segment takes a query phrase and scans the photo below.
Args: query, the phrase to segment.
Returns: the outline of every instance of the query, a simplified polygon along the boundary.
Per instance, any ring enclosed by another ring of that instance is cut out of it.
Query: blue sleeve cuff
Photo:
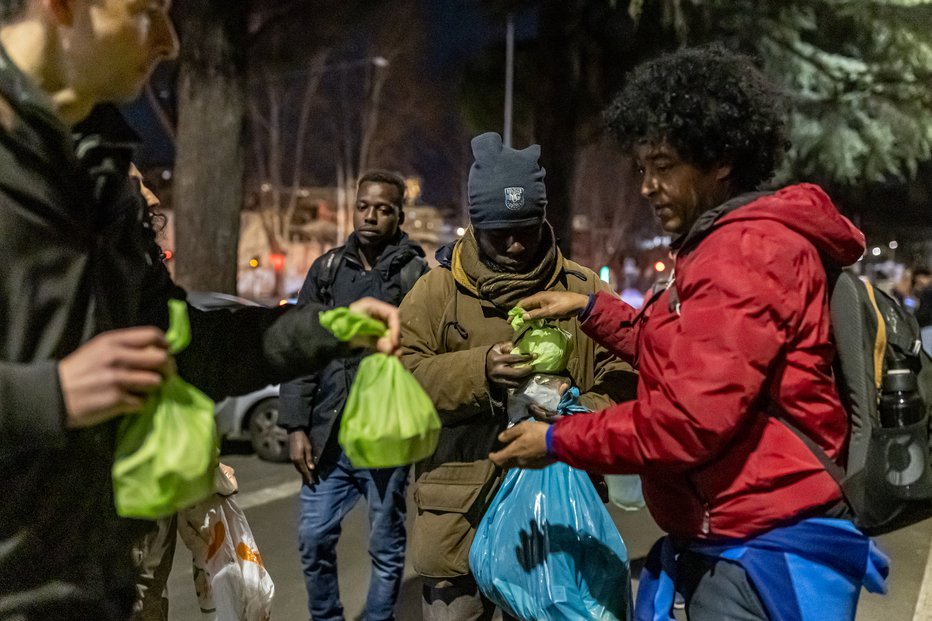
[[[553,434],[555,427],[551,424],[547,431],[546,436],[546,447],[547,455],[551,457],[555,457],[553,446]]]
[[[588,302],[585,308],[580,311],[578,316],[578,320],[583,321],[587,320],[594,306],[596,298],[596,294],[589,294],[588,298]]]

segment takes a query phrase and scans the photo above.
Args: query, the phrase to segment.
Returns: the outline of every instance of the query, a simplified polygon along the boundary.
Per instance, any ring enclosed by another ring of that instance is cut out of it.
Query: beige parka
[[[502,474],[488,459],[488,454],[498,447],[497,436],[508,424],[503,403],[497,401],[486,378],[486,354],[494,344],[511,339],[514,333],[507,319],[507,311],[480,297],[454,256],[453,265],[434,268],[420,279],[401,304],[402,334],[402,362],[415,376],[434,402],[443,425],[437,450],[432,457],[416,465],[414,495],[418,510],[412,535],[412,553],[415,570],[424,577],[441,578],[468,575],[468,552],[476,529],[499,484]],[[629,365],[618,360],[583,334],[575,318],[556,322],[573,337],[573,350],[567,370],[581,391],[580,403],[595,411],[634,397],[637,378]],[[547,289],[587,294],[611,290],[590,270],[562,257],[557,250],[557,269]]]

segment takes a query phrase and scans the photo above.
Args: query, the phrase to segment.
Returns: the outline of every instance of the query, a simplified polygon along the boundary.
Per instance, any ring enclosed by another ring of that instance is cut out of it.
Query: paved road
[[[225,455],[222,460],[236,469],[240,485],[239,501],[243,504],[266,565],[277,587],[272,619],[278,621],[299,621],[307,619],[306,598],[295,538],[298,482],[297,475],[290,465],[264,463],[252,455]],[[884,597],[864,593],[857,621],[932,621],[932,593],[922,589],[932,536],[932,519],[912,527],[880,538],[880,544],[893,560],[889,595]],[[368,530],[365,507],[361,504],[347,516],[338,550],[341,595],[348,620],[357,619],[363,610],[369,573],[369,562],[366,545]],[[198,621],[202,619],[194,595],[189,556],[180,540],[169,585],[171,604],[170,621]],[[626,513],[612,508],[612,514],[635,562],[644,556],[660,532],[645,511]],[[398,621],[420,621],[419,586],[409,562],[397,610]],[[921,593],[925,601],[917,610],[917,601]],[[831,621],[827,610],[825,619]]]

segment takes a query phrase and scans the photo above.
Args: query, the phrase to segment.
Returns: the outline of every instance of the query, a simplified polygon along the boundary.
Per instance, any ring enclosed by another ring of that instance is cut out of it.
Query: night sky
[[[426,56],[422,61],[426,79],[454,84],[461,79],[463,67],[475,62],[489,46],[503,47],[505,23],[490,23],[473,0],[423,0],[421,5],[427,37]],[[123,108],[128,120],[143,139],[136,160],[141,169],[172,166],[174,157],[172,141],[153,111],[145,92],[137,101]],[[417,172],[424,177],[424,201],[443,204],[459,199],[451,189],[458,182],[450,176],[459,176],[462,172],[457,164],[425,147],[425,153],[418,157]],[[152,78],[150,89],[170,117],[174,117],[173,84],[177,63],[163,63]],[[519,42],[523,39],[533,37],[535,26],[533,13],[518,16],[516,23],[516,38]],[[348,33],[346,51],[347,58],[352,56],[354,33]],[[314,170],[314,176],[324,182],[329,175],[321,170]],[[424,137],[414,134],[409,138],[415,142],[425,142]],[[451,126],[449,136],[455,136],[463,129]],[[490,127],[485,130],[501,131],[501,127]],[[502,62],[502,80],[504,80],[504,56]],[[469,137],[463,136],[464,150]]]

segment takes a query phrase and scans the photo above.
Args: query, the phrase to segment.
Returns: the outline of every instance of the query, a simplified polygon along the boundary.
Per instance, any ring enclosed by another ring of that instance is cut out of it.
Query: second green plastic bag
[[[522,355],[531,355],[535,356],[531,365],[536,373],[560,373],[565,370],[572,352],[572,336],[564,330],[555,326],[546,324],[544,320],[540,319],[527,321],[523,318],[524,310],[519,307],[515,307],[507,314],[517,337],[511,353]]]
[[[140,412],[125,416],[118,431],[115,460],[112,470],[114,497],[118,514],[124,517],[155,519],[171,515],[210,496],[214,489],[214,476],[218,455],[213,401],[177,375],[167,378],[156,392],[148,398]],[[186,348],[191,339],[186,304],[178,300],[170,300],[170,327],[166,335],[170,352],[175,355]]]
[[[430,456],[436,448],[441,424],[431,400],[414,377],[396,357],[377,353],[365,357],[361,362],[347,400],[339,432],[339,442],[353,466],[359,468],[382,468],[408,465]],[[321,324],[341,340],[350,341],[354,336],[365,335],[379,337],[388,331],[383,324],[364,315],[353,313],[346,308],[337,308],[320,314]]]

